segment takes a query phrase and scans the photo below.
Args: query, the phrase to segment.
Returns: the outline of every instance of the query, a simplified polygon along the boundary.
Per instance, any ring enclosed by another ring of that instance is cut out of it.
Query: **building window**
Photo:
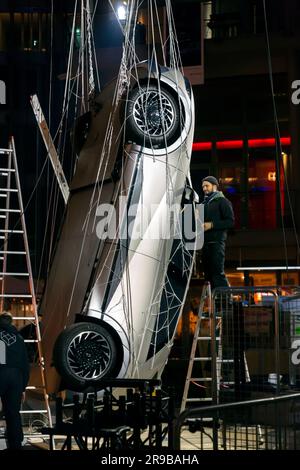
[[[225,196],[231,201],[235,216],[235,228],[240,228],[241,224],[241,202],[243,193],[242,188],[241,176],[243,165],[243,155],[241,149],[232,149],[228,150],[217,150],[218,162],[218,175],[220,183],[220,190],[222,190]]]
[[[284,0],[272,0],[272,8],[267,3],[267,14],[268,28],[270,32],[280,32],[284,30],[284,19],[285,15]],[[251,0],[252,6],[253,30],[253,34],[263,34],[265,31],[265,26],[264,15],[263,2],[260,0]]]
[[[274,151],[257,149],[255,151],[251,151],[249,155],[249,176],[248,178],[249,204],[248,218],[249,222],[249,228],[254,229],[273,229],[277,227],[276,216],[276,173]]]
[[[281,210],[284,217],[286,227],[291,227],[290,207],[285,198],[285,191],[284,172],[288,177],[290,169],[288,152],[291,141],[290,137],[281,137],[282,152],[280,175],[280,185],[277,184],[275,157],[275,138],[248,139],[248,158],[246,158],[246,150],[242,139],[218,141],[215,143],[217,160],[214,164],[215,174],[220,180],[220,188],[228,199],[232,202],[236,218],[235,228],[266,229],[276,229],[279,225],[279,218]],[[193,146],[192,171],[191,170],[193,185],[195,179],[194,170],[212,167],[212,157],[213,141],[206,142],[195,142]],[[281,193],[279,198],[278,189]]]
[[[188,1],[183,9],[181,4],[180,6],[175,4],[172,6],[178,41],[183,66],[196,66],[202,63],[201,50],[201,4]]]
[[[299,286],[299,271],[289,271],[287,272],[282,272],[281,275],[281,284],[284,286]]]
[[[232,287],[237,287],[244,286],[244,274],[240,272],[228,270],[226,270],[226,274],[230,285]]]
[[[209,26],[210,21],[212,12],[212,1],[205,1],[207,2],[203,2],[203,13],[204,33],[204,39],[211,39],[212,37],[212,31],[210,27]]]
[[[0,50],[6,50],[12,47],[18,50],[31,51],[35,50],[40,51],[46,51],[48,34],[48,28],[49,14],[33,12],[27,13],[19,12],[13,14],[13,23],[10,23],[9,14],[0,14]],[[8,35],[10,27],[13,32],[13,44],[8,44]]]
[[[264,273],[261,272],[257,273],[251,273],[249,276],[249,285],[252,286],[273,286],[277,285],[276,272],[268,272]]]
[[[204,195],[202,189],[202,179],[209,175],[211,172],[210,168],[211,164],[211,150],[199,152],[193,152],[192,156],[191,165],[191,176],[192,184],[194,189],[200,197],[200,201],[202,202]]]

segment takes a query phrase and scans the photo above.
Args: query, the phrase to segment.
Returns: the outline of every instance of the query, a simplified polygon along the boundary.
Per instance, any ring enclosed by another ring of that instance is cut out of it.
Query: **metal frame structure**
[[[173,436],[173,429],[175,418],[174,395],[170,389],[168,394],[163,394],[160,388],[160,381],[156,379],[145,380],[141,379],[104,379],[103,384],[105,388],[101,399],[97,399],[97,392],[93,392],[91,386],[86,390],[81,400],[78,395],[73,395],[73,404],[63,405],[61,398],[56,398],[56,419],[54,428],[44,428],[43,432],[62,440],[62,445],[57,445],[57,450],[68,450],[77,449],[85,451],[90,450],[121,450],[168,449],[172,450]],[[122,389],[125,392],[122,396]]]

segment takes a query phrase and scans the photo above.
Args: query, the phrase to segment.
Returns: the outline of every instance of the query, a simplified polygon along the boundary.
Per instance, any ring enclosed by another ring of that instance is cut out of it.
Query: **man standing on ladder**
[[[204,232],[204,244],[202,250],[202,261],[205,280],[210,282],[212,289],[219,287],[227,287],[229,284],[224,271],[225,255],[225,244],[227,237],[227,230],[233,228],[234,224],[234,215],[231,202],[224,196],[222,192],[218,190],[219,186],[218,180],[213,176],[207,176],[202,181],[202,187],[204,194],[204,222],[203,226]]]
[[[21,402],[29,379],[29,365],[26,348],[23,339],[16,328],[12,325],[12,318],[11,314],[5,312],[0,315],[0,395],[5,416],[7,428],[6,430],[7,444],[8,449],[19,449],[22,447],[23,435],[20,413]]]
[[[204,222],[203,226],[204,232],[204,244],[202,250],[202,262],[205,281],[210,283],[212,290],[221,287],[228,287],[229,285],[224,269],[225,259],[225,245],[227,237],[227,230],[233,228],[234,224],[234,215],[231,202],[227,199],[219,189],[219,184],[217,179],[213,176],[207,176],[202,181],[202,187],[204,194]],[[199,344],[199,352],[200,356],[211,356],[210,342],[203,342]],[[211,367],[211,362],[207,362],[205,367],[202,362],[202,371],[203,377],[210,377],[212,372]],[[219,321],[216,327],[218,331],[218,337],[221,333],[221,324]],[[222,296],[218,300],[218,308],[222,307]],[[210,336],[210,327],[208,323],[207,327],[208,329],[207,335]],[[206,389],[206,394],[212,394],[212,389],[209,393]],[[204,333],[202,328],[202,334]],[[217,354],[220,354],[220,350]]]

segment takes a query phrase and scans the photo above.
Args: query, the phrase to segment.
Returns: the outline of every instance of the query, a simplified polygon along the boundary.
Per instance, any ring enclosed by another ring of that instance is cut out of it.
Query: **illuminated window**
[[[13,30],[14,46],[16,49],[28,51],[46,51],[48,28],[48,14],[35,12],[25,13],[21,13],[14,13]]]
[[[258,229],[269,229],[276,228],[276,175],[274,151],[260,149],[256,151],[251,151],[249,159],[249,178],[248,182],[249,192],[249,228]]]
[[[295,286],[299,285],[299,272],[295,271],[295,272],[290,271],[288,272],[282,272],[281,275],[281,284],[284,286]]]
[[[259,272],[257,273],[253,273],[249,276],[250,284],[250,285],[257,286],[273,286],[277,284],[276,277],[276,273],[274,272],[269,272],[265,273]]]
[[[229,283],[231,287],[237,287],[244,286],[244,274],[240,272],[232,271],[231,272],[226,270],[226,275],[228,279]]]
[[[242,150],[238,149],[232,149],[228,150],[217,150],[219,171],[220,188],[226,197],[231,201],[235,216],[235,228],[239,228],[241,225],[241,199],[242,195],[241,178],[241,169],[243,165],[242,156]]]

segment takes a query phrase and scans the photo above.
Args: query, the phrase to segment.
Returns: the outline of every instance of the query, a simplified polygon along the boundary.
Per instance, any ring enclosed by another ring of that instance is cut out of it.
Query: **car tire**
[[[126,132],[127,140],[148,148],[164,148],[170,145],[179,137],[181,129],[180,121],[183,120],[181,114],[178,100],[167,90],[163,87],[158,88],[157,86],[150,84],[137,87],[129,94],[127,103],[126,122]]]
[[[58,337],[54,346],[53,357],[53,361],[56,368],[62,378],[64,387],[76,391],[81,391],[86,388],[91,386],[101,390],[101,379],[116,376],[118,361],[118,353],[115,341],[111,333],[102,325],[96,323],[82,322],[67,327]]]

